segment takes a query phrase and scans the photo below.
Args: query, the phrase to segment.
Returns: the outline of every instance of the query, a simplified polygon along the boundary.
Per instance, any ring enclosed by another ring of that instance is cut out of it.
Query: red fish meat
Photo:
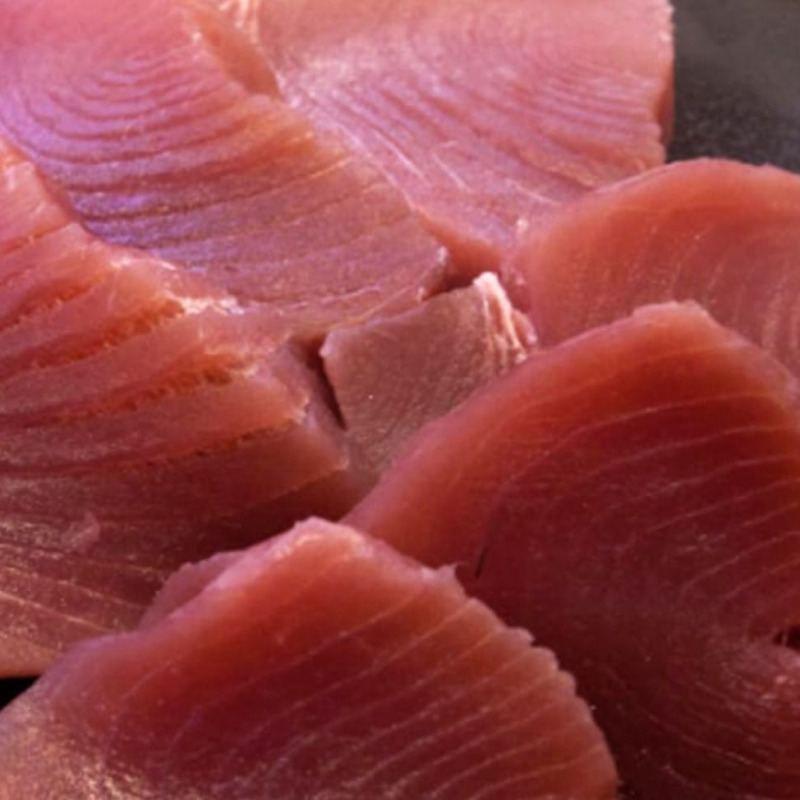
[[[112,242],[146,249],[216,283],[243,303],[258,303],[283,320],[290,332],[313,339],[339,324],[411,307],[440,286],[444,254],[418,223],[402,196],[376,171],[333,138],[318,136],[303,116],[291,110],[278,98],[272,76],[260,63],[252,47],[219,12],[206,3],[175,0],[83,0],[65,3],[61,0],[1,1],[0,6],[0,129],[60,186],[90,231]]]
[[[800,796],[800,658],[796,649],[800,619],[800,502],[800,395],[796,380],[769,356],[692,305],[645,308],[630,318],[540,352],[423,431],[348,520],[430,565],[459,564],[464,583],[510,624],[524,626],[572,672],[609,741],[629,796],[651,800],[785,800]]]
[[[673,49],[669,0],[310,0],[216,0],[261,47],[288,100],[324,127],[346,137],[351,146],[381,167],[466,268],[494,266],[514,240],[517,223],[590,190],[662,164],[671,108]]]
[[[449,570],[431,571],[348,528],[312,520],[262,546],[185,570],[172,579],[146,624],[136,632],[82,643],[0,716],[0,797],[27,800],[53,798],[169,800],[283,800],[393,798],[397,800],[612,800],[617,782],[612,759],[586,705],[575,695],[573,679],[559,671],[551,652],[531,647],[528,635],[505,627],[483,604],[467,598]]]
[[[624,317],[640,305],[671,300],[693,300],[703,305],[716,319],[768,350],[794,372],[800,375],[800,217],[800,177],[772,167],[758,167],[722,160],[702,160],[678,163],[587,197],[564,212],[534,224],[507,277],[519,303],[528,308],[543,343],[554,344],[591,328]]]
[[[356,451],[376,476],[386,468],[406,440],[422,426],[452,409],[479,387],[526,358],[536,339],[524,315],[514,310],[495,276],[487,272],[468,287],[443,294],[403,314],[331,332],[321,351],[325,370],[350,439]]]
[[[133,626],[167,573],[185,561],[256,541],[314,510],[342,514],[354,500],[359,483],[351,468],[345,438],[323,399],[314,377],[289,348],[272,338],[261,316],[244,313],[232,298],[196,282],[167,262],[97,241],[64,213],[28,162],[0,143],[0,443],[0,674],[37,673],[57,651],[78,638]],[[321,507],[320,483],[327,490]]]

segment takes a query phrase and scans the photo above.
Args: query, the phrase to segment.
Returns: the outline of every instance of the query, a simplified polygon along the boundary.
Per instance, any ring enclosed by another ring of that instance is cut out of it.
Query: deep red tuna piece
[[[303,117],[279,100],[271,74],[254,54],[255,50],[221,14],[205,3],[176,0],[78,0],[0,1],[0,129],[60,185],[90,231],[112,242],[143,248],[179,264],[225,288],[243,303],[263,303],[295,333],[315,337],[337,325],[413,306],[439,285],[443,266],[441,249],[423,230],[400,193],[377,172],[332,138],[317,136]]]
[[[509,280],[520,303],[528,307],[543,342],[553,344],[588,329],[623,317],[642,304],[672,300],[696,300],[719,321],[765,348],[800,375],[800,329],[796,323],[800,309],[800,177],[772,167],[757,167],[721,160],[700,160],[675,164],[588,197],[571,207],[568,213],[558,213],[534,225],[516,259]]]
[[[97,241],[65,215],[29,164],[0,142],[0,408],[0,675],[33,673],[41,670],[58,650],[81,637],[134,626],[167,573],[185,561],[258,540],[312,511],[342,514],[355,499],[358,483],[351,471],[345,438],[319,393],[315,378],[290,350],[270,337],[261,317],[243,312],[232,298],[201,285],[166,262]]]
[[[400,187],[431,228],[469,266],[492,266],[514,240],[517,223],[592,189],[664,163],[663,140],[671,112],[673,46],[669,0],[335,0],[215,0],[261,45],[287,99],[322,125],[346,136],[351,145],[374,162]]]
[[[646,800],[789,800],[800,796],[800,656],[796,650],[800,620],[800,494],[800,424],[797,382],[765,353],[716,323],[694,305],[642,309],[633,317],[540,352],[421,433],[349,520],[428,564],[459,564],[466,585],[512,625],[523,625],[573,673],[609,740],[629,796]]]
[[[101,638],[77,647],[0,716],[0,797],[27,800],[62,798],[137,800],[311,800],[315,798],[393,800],[611,800],[617,779],[610,755],[585,703],[575,696],[573,680],[558,669],[551,652],[530,646],[528,635],[505,627],[483,604],[467,598],[449,570],[429,571],[349,528],[313,520],[266,544],[183,571],[171,580],[147,624],[135,633]]]
[[[377,476],[395,457],[400,446],[424,424],[448,412],[480,386],[525,359],[535,340],[533,331],[523,315],[514,310],[495,276],[486,273],[467,288],[455,290],[432,299],[418,308],[387,319],[373,320],[356,327],[339,329],[329,335],[321,351],[324,366],[350,439]]]

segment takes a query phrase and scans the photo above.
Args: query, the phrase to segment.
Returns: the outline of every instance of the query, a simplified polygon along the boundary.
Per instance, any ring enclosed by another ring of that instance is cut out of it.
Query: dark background
[[[670,156],[673,160],[699,156],[724,156],[756,163],[769,162],[800,172],[800,0],[674,0],[676,11],[677,56],[675,126]],[[0,707],[29,685],[29,680],[0,681]]]
[[[800,172],[800,0],[674,0],[676,11],[677,58],[676,81],[676,116],[671,158],[682,159],[701,155],[725,156],[755,163],[769,162]]]
[[[32,684],[32,679],[10,679],[6,680],[0,680],[0,709]]]

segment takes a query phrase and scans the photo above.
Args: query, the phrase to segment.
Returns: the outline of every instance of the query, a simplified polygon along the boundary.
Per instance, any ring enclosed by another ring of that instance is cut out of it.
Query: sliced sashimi
[[[274,332],[263,315],[246,312],[231,297],[203,285],[166,262],[100,242],[68,218],[29,163],[1,144],[0,201],[4,213],[0,219],[0,674],[35,674],[63,647],[85,636],[133,627],[168,573],[184,562],[257,541],[314,511],[340,516],[356,499],[362,482],[351,463],[344,434],[327,405],[316,377]]]
[[[286,98],[322,126],[345,136],[354,149],[372,160],[400,187],[434,232],[452,248],[464,267],[492,267],[514,240],[517,223],[598,187],[664,163],[664,136],[670,123],[673,49],[669,0],[300,0],[216,0],[261,46]]]
[[[505,627],[483,604],[466,596],[449,570],[432,571],[351,529],[312,519],[266,544],[180,571],[168,584],[144,627],[132,633],[105,637],[78,646],[0,716],[0,797],[28,800],[62,797],[170,800],[281,800],[393,798],[397,800],[611,800],[615,795],[616,773],[605,743],[569,676],[559,670],[551,652],[530,646],[530,636]]]
[[[466,288],[455,290],[432,299],[418,308],[386,319],[370,321],[359,326],[337,330],[329,335],[321,351],[324,367],[350,439],[376,476],[393,460],[402,444],[424,424],[448,412],[480,386],[525,359],[534,342],[534,334],[524,316],[514,310],[495,276],[487,273]]]
[[[787,800],[800,796],[800,659],[797,648],[800,619],[800,415],[800,393],[793,377],[760,349],[716,323],[696,306],[667,305],[640,310],[635,316],[541,352],[423,431],[348,520],[430,565],[457,564],[465,584],[510,624],[524,626],[572,672],[608,738],[629,797],[654,800]]]
[[[332,137],[316,135],[305,118],[279,100],[271,74],[261,64],[255,50],[223,15],[198,0],[144,0],[139,2],[36,0],[24,4],[2,0],[0,38],[0,129],[61,187],[89,230],[108,241],[142,248],[179,264],[231,292],[242,304],[259,303],[282,320],[290,332],[313,339],[339,324],[411,307],[440,286],[444,264],[442,250],[420,225],[402,196],[382,175]]]
[[[772,167],[758,167],[722,160],[699,160],[679,163],[597,193],[532,227],[510,270],[507,281],[519,303],[529,309],[543,343],[554,344],[590,328],[622,318],[641,305],[672,300],[693,300],[703,305],[717,320],[767,349],[795,373],[800,372],[800,177]]]

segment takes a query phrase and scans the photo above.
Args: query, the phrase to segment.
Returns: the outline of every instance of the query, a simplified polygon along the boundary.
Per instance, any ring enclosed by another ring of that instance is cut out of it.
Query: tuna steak
[[[370,321],[360,326],[337,330],[329,335],[321,352],[326,372],[353,446],[377,477],[393,459],[401,445],[423,425],[451,410],[480,386],[525,359],[534,342],[533,332],[523,315],[513,309],[494,275],[487,273],[476,280],[472,286],[440,295],[417,308],[391,318]]]
[[[535,225],[517,257],[509,281],[519,302],[529,308],[543,342],[553,344],[588,329],[623,317],[642,304],[672,300],[696,300],[719,321],[767,349],[798,375],[800,368],[800,177],[771,167],[756,167],[720,160],[701,160],[676,164],[590,196],[569,209]]]
[[[627,319],[539,353],[421,433],[349,520],[430,565],[459,564],[464,583],[512,625],[524,625],[571,670],[609,740],[630,797],[651,800],[790,800],[800,796],[800,597],[800,421],[796,380],[770,357],[692,306],[650,307]]]
[[[60,185],[90,231],[116,243],[144,248],[210,279],[244,303],[263,303],[295,333],[314,338],[336,325],[410,307],[438,286],[443,265],[440,249],[419,225],[401,195],[382,176],[332,139],[316,136],[304,118],[279,101],[271,74],[261,66],[248,43],[223,16],[204,3],[178,0],[82,0],[73,3],[60,0],[0,0],[0,129]]]
[[[671,9],[667,0],[350,0],[216,0],[261,45],[287,99],[321,125],[346,137],[354,149],[372,160],[400,187],[434,232],[455,251],[466,267],[491,267],[514,240],[517,223],[587,191],[664,163],[663,139],[671,111],[672,65]]]
[[[314,377],[285,346],[278,346],[263,329],[263,318],[243,312],[231,298],[203,287],[166,262],[96,241],[59,209],[30,165],[0,143],[0,476],[0,675],[35,673],[63,646],[84,636],[133,626],[168,571],[188,560],[255,541],[313,510],[343,514],[355,497],[343,435],[318,394]],[[320,484],[326,488],[322,507]]]
[[[617,781],[611,758],[585,704],[575,696],[572,678],[559,671],[551,652],[531,647],[528,635],[505,627],[484,605],[466,597],[449,570],[430,571],[350,529],[312,520],[283,536],[241,554],[222,556],[174,577],[144,627],[131,634],[106,637],[77,647],[0,717],[0,799],[43,800],[56,797],[89,800],[266,800],[367,800],[611,800]]]

